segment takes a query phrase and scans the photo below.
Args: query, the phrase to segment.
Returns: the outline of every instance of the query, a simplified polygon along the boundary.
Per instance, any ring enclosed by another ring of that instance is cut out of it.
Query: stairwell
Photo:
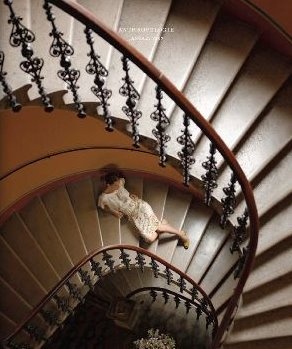
[[[223,347],[232,349],[253,348],[273,348],[290,349],[292,340],[291,253],[291,182],[289,176],[291,165],[291,113],[292,109],[291,58],[287,52],[281,53],[263,43],[261,30],[251,23],[236,18],[221,1],[150,1],[136,0],[100,1],[78,1],[132,44],[169,78],[211,124],[235,155],[253,187],[260,220],[260,237],[255,264],[244,290],[242,307],[238,311],[233,330]],[[198,197],[175,187],[165,178],[136,176],[130,170],[127,174],[127,186],[149,202],[160,217],[167,217],[170,223],[189,231],[191,240],[190,249],[185,252],[175,239],[164,236],[149,246],[142,245],[137,236],[126,222],[118,220],[96,208],[96,200],[101,187],[98,177],[90,175],[82,179],[69,181],[37,196],[17,210],[1,227],[1,258],[1,300],[0,317],[2,338],[6,337],[65,274],[88,253],[95,248],[122,243],[145,247],[191,276],[209,295],[215,308],[219,309],[231,295],[236,282],[229,268],[236,262],[236,256],[229,251],[230,241],[227,234],[230,230],[218,229],[219,217],[214,209],[200,203]],[[21,165],[27,168],[30,162],[50,154],[103,145],[94,138],[94,132],[103,133],[99,120],[89,118],[75,121],[72,137],[63,142],[57,134],[58,126],[64,135],[69,133],[73,103],[61,80],[55,77],[59,68],[56,59],[48,55],[50,24],[46,21],[41,1],[14,1],[15,11],[23,17],[23,22],[36,34],[37,40],[33,45],[37,54],[45,58],[43,70],[44,84],[56,108],[64,111],[63,121],[53,126],[55,114],[45,116],[48,135],[41,138],[42,126],[34,128],[38,147],[33,147],[30,130],[25,130],[26,119],[19,114],[20,129],[7,107],[7,98],[0,102],[3,127],[3,138],[9,147],[4,148],[2,174],[6,197],[5,181],[14,187],[19,181],[14,171]],[[1,48],[5,53],[4,70],[8,72],[7,78],[17,98],[29,111],[32,120],[42,113],[36,87],[28,88],[31,79],[18,69],[22,57],[8,44],[10,29],[6,23],[9,16],[7,7],[1,1]],[[120,54],[95,35],[95,45],[108,72],[107,85],[113,92],[110,108],[111,114],[117,119],[116,126],[121,131],[126,118],[121,111],[125,99],[118,93],[124,73],[120,61]],[[102,167],[115,152],[102,154],[96,150],[82,159],[76,152],[74,168],[66,153],[62,159],[68,166],[68,171],[61,171],[56,161],[48,172],[45,166],[39,168],[34,164],[31,171],[44,170],[43,180],[31,178],[28,192],[55,179],[83,171],[92,171]],[[76,49],[71,63],[83,72],[88,60],[88,47],[84,39],[82,26],[65,13],[54,8],[57,23],[64,36]],[[138,106],[145,116],[153,113],[155,101],[155,84],[133,65],[130,73],[141,96]],[[204,170],[200,165],[205,160],[209,145],[208,139],[195,124],[191,122],[190,129],[195,146],[194,156],[197,162],[190,173],[198,183]],[[183,113],[165,94],[163,101],[167,115],[171,122],[167,132],[173,140],[181,134]],[[90,115],[95,113],[96,101],[89,88],[93,83],[82,73],[78,84],[83,87],[78,92]],[[218,187],[213,194],[218,200],[230,177],[230,171],[218,154],[219,177]],[[163,32],[160,40],[154,39],[151,32],[143,33],[144,39],[135,39],[129,28],[168,27],[174,30]],[[152,138],[153,121],[142,117],[139,127],[142,136]],[[237,191],[237,206],[230,220],[235,225],[245,206],[242,194]],[[106,146],[119,143],[130,149],[129,137],[115,130],[116,140],[108,140]],[[180,148],[178,142],[169,142],[166,152],[175,159]],[[14,203],[26,193],[10,193],[9,204]],[[119,160],[128,169],[135,165],[127,165],[128,152]],[[97,163],[91,160],[97,155],[105,158]],[[134,168],[142,171],[143,160]],[[22,131],[24,137],[10,138]],[[90,136],[78,135],[78,128]],[[56,137],[56,144],[49,141]]]

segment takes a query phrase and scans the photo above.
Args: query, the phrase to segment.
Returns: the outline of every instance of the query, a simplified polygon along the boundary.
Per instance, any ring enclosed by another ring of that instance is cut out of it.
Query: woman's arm
[[[123,217],[123,213],[120,211],[118,211],[111,209],[106,205],[104,205],[104,209],[109,212],[116,217],[120,219],[121,218]]]

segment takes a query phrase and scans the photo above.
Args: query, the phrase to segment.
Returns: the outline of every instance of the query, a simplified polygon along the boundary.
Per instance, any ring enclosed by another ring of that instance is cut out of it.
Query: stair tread
[[[67,184],[67,190],[80,228],[84,242],[86,247],[87,253],[95,249],[101,248],[102,244],[100,228],[98,217],[97,208],[97,204],[93,190],[92,183],[89,178],[84,180]]]

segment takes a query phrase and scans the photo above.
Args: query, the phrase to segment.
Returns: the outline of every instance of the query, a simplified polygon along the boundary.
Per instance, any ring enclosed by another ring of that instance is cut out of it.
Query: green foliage
[[[153,328],[148,330],[148,333],[147,338],[143,338],[138,340],[134,342],[135,348],[140,349],[174,349],[176,348],[176,344],[174,339],[168,335],[166,334],[160,334],[158,329],[153,329]]]

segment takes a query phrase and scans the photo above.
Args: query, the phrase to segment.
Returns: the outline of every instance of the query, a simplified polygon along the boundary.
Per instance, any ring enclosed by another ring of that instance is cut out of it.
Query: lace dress
[[[158,219],[154,213],[150,205],[146,202],[138,198],[132,198],[129,193],[124,187],[124,179],[121,179],[119,188],[113,192],[109,193],[102,193],[99,197],[98,206],[104,209],[106,205],[110,209],[121,212],[128,217],[128,218],[135,226],[144,240],[149,243],[155,240],[157,236],[156,231],[160,223]]]

